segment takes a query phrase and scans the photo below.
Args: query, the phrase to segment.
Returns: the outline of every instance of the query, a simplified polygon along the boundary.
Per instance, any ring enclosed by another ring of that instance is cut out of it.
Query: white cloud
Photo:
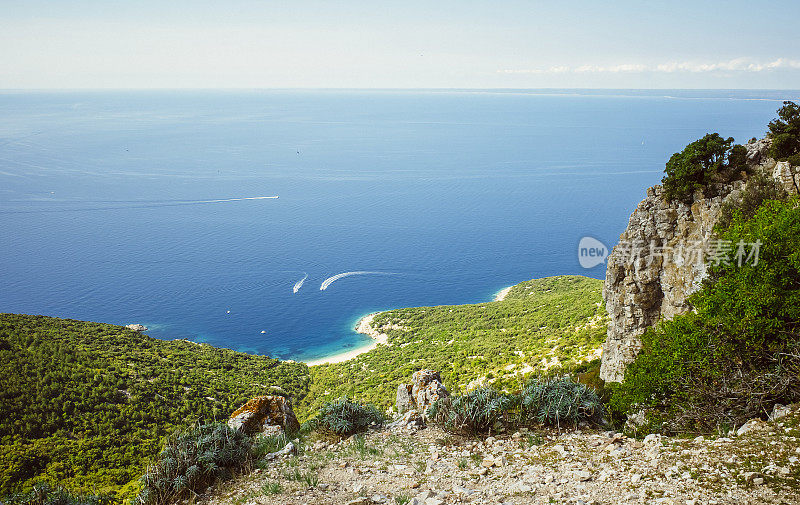
[[[655,72],[656,73],[700,73],[723,72],[761,72],[785,69],[800,69],[800,60],[781,58],[765,62],[760,62],[745,58],[736,58],[730,60],[710,63],[689,61],[679,62],[670,62],[652,65],[638,64],[596,65],[566,66],[562,65],[535,69],[513,69],[499,70],[498,73],[513,74],[554,74],[575,73],[579,74],[592,73],[606,73],[610,74]]]

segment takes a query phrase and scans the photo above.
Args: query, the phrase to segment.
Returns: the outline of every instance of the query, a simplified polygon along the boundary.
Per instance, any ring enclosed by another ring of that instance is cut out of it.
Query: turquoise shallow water
[[[313,359],[363,345],[366,338],[351,331],[360,315],[392,307],[483,302],[504,286],[532,278],[563,273],[604,277],[603,265],[584,271],[576,261],[578,239],[589,234],[612,246],[647,187],[658,182],[667,157],[710,130],[742,141],[763,135],[782,99],[798,97],[799,92],[719,91],[576,91],[572,90],[484,92],[468,91],[62,92],[52,93],[0,92],[0,221],[2,225],[0,311],[42,314],[123,324],[141,321],[159,338],[186,338],[289,359]],[[348,270],[374,273],[344,277],[319,290],[325,279]],[[241,199],[276,195],[278,199]],[[307,274],[296,294],[292,288]]]

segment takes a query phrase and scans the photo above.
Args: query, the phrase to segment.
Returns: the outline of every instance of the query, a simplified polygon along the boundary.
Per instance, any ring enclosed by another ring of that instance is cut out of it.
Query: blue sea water
[[[400,307],[487,301],[501,288],[528,279],[564,273],[604,277],[604,265],[584,271],[577,261],[577,242],[588,234],[612,247],[648,186],[659,182],[667,157],[707,132],[717,131],[740,142],[763,135],[782,99],[797,99],[799,92],[761,91],[506,90],[296,91],[226,91],[0,92],[0,311],[47,315],[120,324],[144,323],[153,337],[190,339],[286,359],[309,360],[362,346],[367,339],[351,330],[358,319],[371,311]],[[323,279],[348,270],[386,273],[343,277],[321,291]],[[292,286],[307,274],[307,280],[295,294]],[[237,200],[275,194],[279,199]]]

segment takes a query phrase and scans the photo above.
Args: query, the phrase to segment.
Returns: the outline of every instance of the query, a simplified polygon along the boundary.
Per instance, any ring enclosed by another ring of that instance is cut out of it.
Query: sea
[[[360,348],[370,340],[353,329],[358,319],[372,312],[401,307],[487,302],[504,287],[533,278],[573,273],[603,279],[605,264],[582,269],[576,252],[580,239],[589,235],[612,248],[648,186],[659,183],[666,160],[688,143],[712,131],[742,142],[764,135],[782,100],[800,98],[800,91],[716,90],[398,90],[0,91],[0,312],[36,314],[117,324],[139,323],[148,327],[147,335],[163,339],[184,339],[284,359],[309,361]]]

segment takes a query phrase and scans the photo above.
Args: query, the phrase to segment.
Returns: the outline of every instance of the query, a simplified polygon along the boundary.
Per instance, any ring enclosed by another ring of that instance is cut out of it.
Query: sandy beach
[[[495,301],[500,301],[504,300],[513,287],[514,286],[510,286],[501,290],[495,295],[494,300]]]
[[[379,312],[366,315],[359,320],[354,329],[356,332],[364,334],[372,338],[372,342],[368,343],[363,346],[344,352],[313,360],[304,361],[309,366],[344,362],[376,348],[380,344],[387,344],[388,340],[388,335],[381,333],[372,327],[372,322]],[[494,297],[494,301],[503,301],[511,290],[513,286],[512,285],[497,292]]]
[[[363,317],[358,322],[354,329],[357,332],[370,336],[374,341],[361,347],[326,357],[304,362],[309,366],[343,362],[376,348],[378,344],[386,344],[388,340],[388,336],[379,332],[370,325],[378,313],[376,312]]]

